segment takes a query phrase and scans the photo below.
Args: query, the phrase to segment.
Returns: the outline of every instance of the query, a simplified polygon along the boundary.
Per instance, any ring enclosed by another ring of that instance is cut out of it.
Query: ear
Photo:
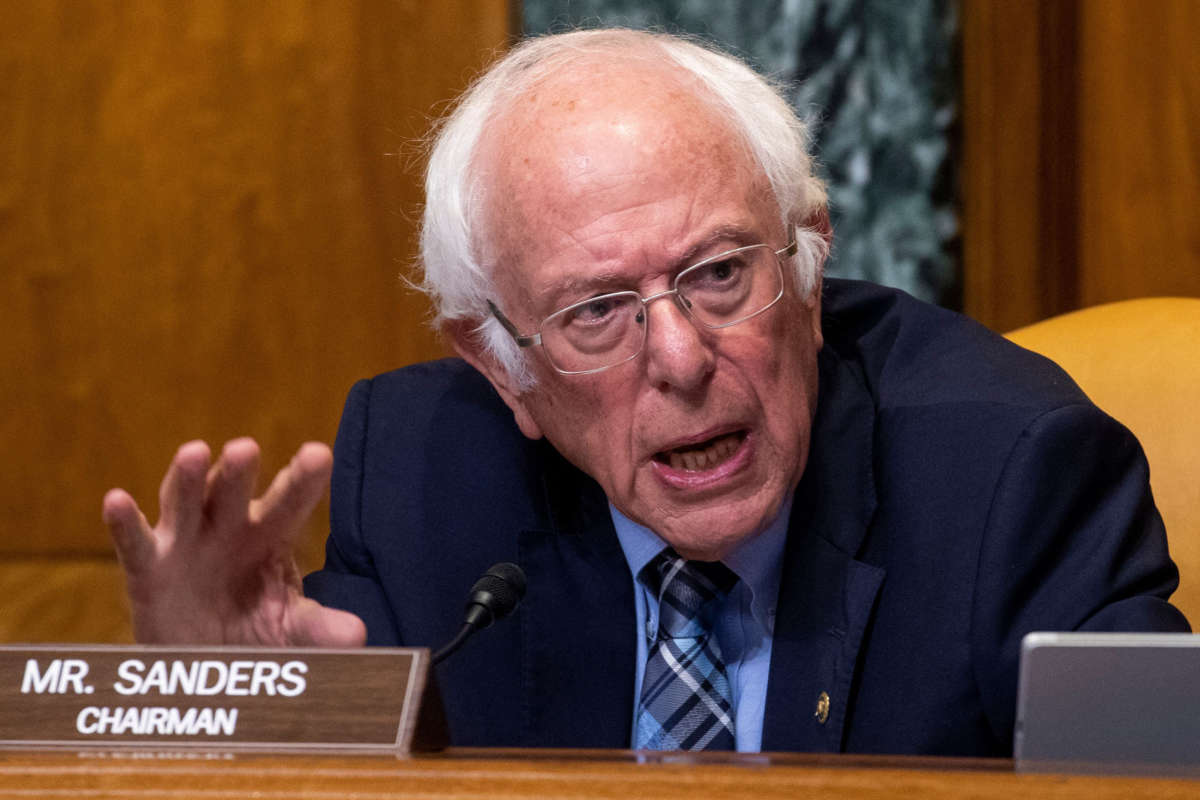
[[[823,335],[821,325],[821,296],[824,271],[824,263],[818,265],[815,284],[811,295],[805,298],[803,302],[810,315],[811,329],[817,349],[821,348],[823,344]],[[827,249],[832,246],[833,231],[827,206],[822,205],[802,222],[800,226],[819,235],[824,241]]]
[[[534,440],[542,438],[541,428],[534,419],[527,402],[527,393],[523,392],[508,373],[483,346],[475,324],[469,320],[450,320],[443,324],[443,332],[451,342],[457,354],[486,377],[511,411],[518,426],[525,436]]]
[[[809,297],[805,299],[804,304],[810,315],[809,320],[816,350],[820,350],[823,345],[823,337],[821,311],[821,303],[823,279],[823,271],[819,271],[817,276],[813,291]]]
[[[815,211],[811,213],[802,225],[812,231],[817,233],[824,239],[827,246],[831,246],[832,242],[833,234],[831,222],[827,205],[823,205]]]

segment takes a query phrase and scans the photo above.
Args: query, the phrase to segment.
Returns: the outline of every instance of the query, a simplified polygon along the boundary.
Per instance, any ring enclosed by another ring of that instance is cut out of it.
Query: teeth
[[[700,471],[713,467],[730,457],[736,450],[740,442],[736,435],[728,435],[719,438],[705,448],[690,450],[684,452],[672,451],[668,454],[670,467],[677,470]]]

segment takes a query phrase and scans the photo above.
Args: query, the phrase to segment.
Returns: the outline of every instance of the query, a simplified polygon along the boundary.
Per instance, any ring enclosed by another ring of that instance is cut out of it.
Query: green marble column
[[[792,101],[814,128],[818,161],[828,182],[836,243],[828,270],[831,275],[869,279],[901,288],[925,299],[953,306],[958,305],[957,226],[953,176],[957,86],[956,51],[957,5],[951,0],[569,0],[523,0],[525,32],[533,34],[570,28],[615,25],[690,32],[717,42],[792,86]]]

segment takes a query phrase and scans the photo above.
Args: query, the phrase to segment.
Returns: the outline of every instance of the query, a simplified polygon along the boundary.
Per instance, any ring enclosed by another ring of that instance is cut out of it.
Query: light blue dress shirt
[[[740,752],[760,752],[766,693],[781,572],[781,564],[792,500],[790,495],[777,518],[768,529],[744,543],[722,560],[740,579],[718,610],[714,632],[724,660],[733,697],[736,749]],[[656,636],[658,627],[658,600],[637,579],[638,572],[668,544],[652,531],[630,520],[610,504],[610,510],[616,531],[633,576],[637,627],[637,652],[633,717],[636,730],[637,709],[649,646]]]

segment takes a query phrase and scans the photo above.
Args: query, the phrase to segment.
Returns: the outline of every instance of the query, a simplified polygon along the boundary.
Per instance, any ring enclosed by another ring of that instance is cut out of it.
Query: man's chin
[[[649,526],[682,556],[690,560],[710,561],[721,560],[738,547],[768,527],[773,520],[773,513],[761,509],[741,514],[731,514],[729,507],[721,508],[696,509],[674,516],[659,528]]]

